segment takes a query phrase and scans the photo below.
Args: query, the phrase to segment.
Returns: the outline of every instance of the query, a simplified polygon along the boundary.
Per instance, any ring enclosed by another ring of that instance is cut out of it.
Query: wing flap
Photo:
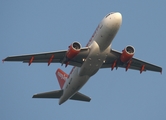
[[[48,63],[48,59],[36,60],[37,59],[33,60],[33,63]],[[54,59],[50,62],[54,63],[61,62],[61,59]],[[28,63],[30,61],[28,60],[24,60],[23,63]]]
[[[142,65],[145,65],[145,70],[153,71],[158,72],[162,72],[162,68],[160,67],[149,63],[135,58],[132,58],[131,68],[133,66],[134,66],[138,68],[141,68]]]
[[[47,52],[42,53],[34,54],[21,55],[17,56],[10,56],[4,59],[4,61],[29,61],[33,55],[34,59],[34,61],[37,60],[35,61],[39,60],[37,61],[44,60],[49,60],[52,55],[54,55],[55,59],[57,58],[61,58],[61,60],[63,56],[64,58],[64,54],[65,56],[66,51],[56,51],[58,52],[54,51],[56,52],[49,52],[45,53]]]

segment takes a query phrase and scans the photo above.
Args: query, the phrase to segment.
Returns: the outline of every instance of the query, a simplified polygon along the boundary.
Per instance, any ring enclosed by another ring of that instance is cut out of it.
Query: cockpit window
[[[104,17],[106,18],[111,14],[109,14]]]
[[[110,15],[115,13],[116,12],[112,12],[108,14],[104,17],[106,18]]]

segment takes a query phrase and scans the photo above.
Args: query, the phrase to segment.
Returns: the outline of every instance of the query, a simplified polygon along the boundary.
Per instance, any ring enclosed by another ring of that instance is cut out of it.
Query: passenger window
[[[69,85],[72,81],[72,77],[69,82]]]

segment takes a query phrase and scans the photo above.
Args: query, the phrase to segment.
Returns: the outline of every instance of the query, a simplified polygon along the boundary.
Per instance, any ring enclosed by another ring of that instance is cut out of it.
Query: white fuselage
[[[111,47],[110,46],[110,45],[119,29],[121,25],[122,21],[122,17],[120,13],[116,12],[115,13],[111,13],[104,17],[102,21],[100,23],[86,46],[89,47],[89,53],[86,59],[82,60],[84,61],[81,67],[73,67],[73,68],[70,73],[68,78],[65,83],[63,87],[63,94],[60,99],[59,102],[60,105],[71,97],[87,82],[89,78],[97,72],[105,61],[105,60],[110,52]]]

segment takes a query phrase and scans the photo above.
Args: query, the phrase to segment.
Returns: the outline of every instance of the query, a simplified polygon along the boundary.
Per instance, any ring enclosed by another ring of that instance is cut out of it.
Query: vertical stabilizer
[[[68,74],[67,74],[59,68],[58,68],[55,74],[56,74],[61,90],[62,89],[65,82],[68,77]]]

